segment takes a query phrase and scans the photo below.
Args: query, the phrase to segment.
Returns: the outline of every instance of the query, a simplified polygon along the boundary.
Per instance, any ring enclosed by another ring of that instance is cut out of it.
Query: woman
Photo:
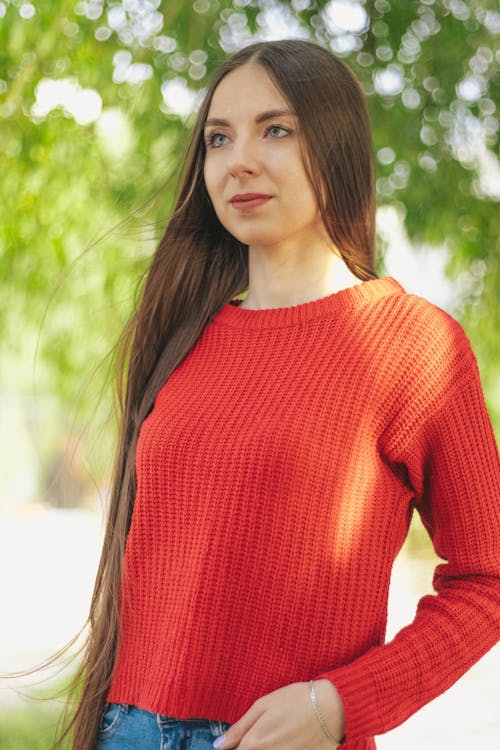
[[[199,110],[174,211],[151,264],[142,297],[124,338],[122,373],[128,366],[120,437],[106,535],[91,608],[89,644],[82,670],[83,690],[73,722],[74,748],[177,748],[188,738],[194,749],[209,748],[217,735],[224,749],[323,750],[338,744],[356,750],[375,747],[373,736],[393,728],[446,689],[496,643],[499,632],[499,458],[473,351],[461,326],[443,310],[406,291],[393,277],[378,278],[374,266],[374,168],[370,125],[362,89],[350,70],[330,52],[306,41],[286,40],[249,45],[222,64]],[[436,595],[421,598],[414,621],[384,644],[387,598],[392,563],[403,543],[416,508],[444,562],[435,569]]]

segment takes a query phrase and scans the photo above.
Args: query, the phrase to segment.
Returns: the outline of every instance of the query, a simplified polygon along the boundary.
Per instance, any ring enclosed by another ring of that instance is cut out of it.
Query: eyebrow
[[[296,116],[295,113],[285,109],[278,109],[274,110],[269,110],[258,114],[255,118],[255,123],[258,124],[270,119],[286,115],[292,116]],[[204,124],[204,128],[211,126],[229,126],[230,123],[226,120],[221,118],[208,118]]]

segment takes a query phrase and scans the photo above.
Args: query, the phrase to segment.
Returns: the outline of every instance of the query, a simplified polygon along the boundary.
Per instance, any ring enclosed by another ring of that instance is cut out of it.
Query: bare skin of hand
[[[322,750],[331,750],[335,747],[323,730],[311,702],[309,682],[297,682],[285,686],[263,696],[254,702],[247,712],[225,732],[223,745],[218,745],[225,750],[238,747],[238,750]],[[343,704],[337,691],[328,679],[313,681],[320,713],[329,731],[336,740],[340,741],[344,734],[344,715]]]

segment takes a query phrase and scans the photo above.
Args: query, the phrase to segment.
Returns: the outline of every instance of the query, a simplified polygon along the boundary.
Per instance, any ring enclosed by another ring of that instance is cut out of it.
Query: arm
[[[437,595],[426,595],[419,601],[413,622],[398,632],[391,642],[373,648],[351,663],[317,676],[315,680],[328,679],[338,692],[344,707],[346,737],[348,741],[383,733],[400,724],[422,706],[446,690],[498,641],[500,634],[500,463],[492,427],[485,404],[476,360],[464,331],[453,319],[446,317],[444,326],[432,334],[436,351],[416,378],[408,408],[402,408],[387,434],[384,446],[386,462],[406,467],[407,479],[414,492],[414,504],[431,538],[437,554],[445,561],[436,567],[433,583]],[[415,408],[414,404],[425,405],[425,409]]]

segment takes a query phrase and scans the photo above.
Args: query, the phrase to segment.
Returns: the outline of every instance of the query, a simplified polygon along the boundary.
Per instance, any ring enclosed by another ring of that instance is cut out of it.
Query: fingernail
[[[214,747],[218,749],[222,747],[224,743],[225,737],[225,735],[224,734],[218,737],[217,737],[213,743]]]

